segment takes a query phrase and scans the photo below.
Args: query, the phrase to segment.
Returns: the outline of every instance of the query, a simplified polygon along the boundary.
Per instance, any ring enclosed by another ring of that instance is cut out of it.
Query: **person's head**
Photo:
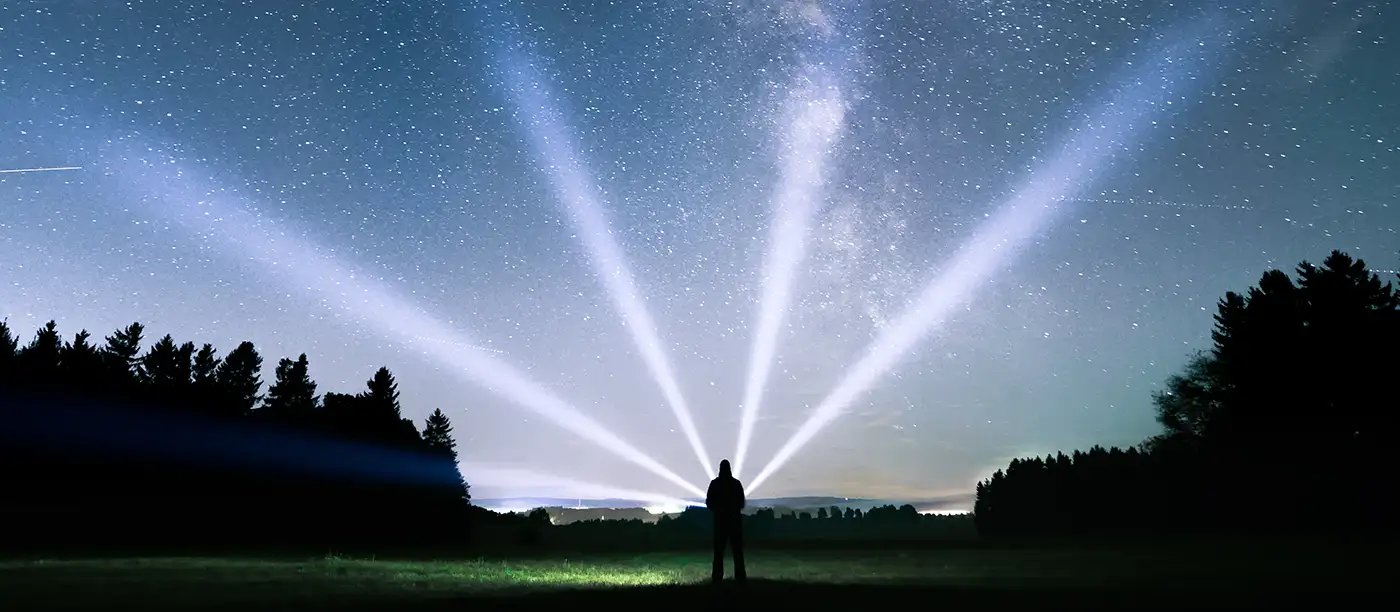
[[[730,462],[727,459],[720,462],[719,471],[719,476],[728,478],[732,477]]]

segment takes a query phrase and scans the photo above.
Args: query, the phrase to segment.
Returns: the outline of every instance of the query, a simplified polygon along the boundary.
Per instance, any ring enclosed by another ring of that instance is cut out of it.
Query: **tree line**
[[[863,511],[856,508],[820,508],[814,513],[809,510],[761,508],[743,516],[746,545],[762,548],[855,546],[868,547],[885,545],[901,547],[919,543],[976,540],[977,534],[970,515],[927,515],[918,513],[913,505],[886,505]],[[703,549],[710,544],[712,521],[709,511],[702,507],[690,507],[679,513],[663,515],[655,522],[632,519],[598,518],[555,525],[547,508],[541,508],[525,513],[483,513],[478,524],[489,524],[490,528],[481,530],[482,545],[489,548],[596,551],[605,550],[630,551],[656,549]]]
[[[190,549],[275,547],[347,550],[461,542],[467,535],[470,493],[459,471],[451,421],[438,409],[419,427],[402,415],[396,381],[387,367],[377,370],[359,393],[319,393],[304,355],[278,360],[270,386],[262,381],[263,358],[249,341],[222,355],[211,344],[178,343],[168,334],[143,349],[147,330],[136,322],[96,342],[85,329],[65,340],[52,320],[25,342],[0,320],[0,527],[0,547],[15,550]]]
[[[1305,261],[1296,268],[1297,280],[1278,270],[1270,271],[1244,293],[1228,292],[1217,304],[1209,350],[1199,352],[1152,397],[1156,416],[1164,431],[1132,449],[1094,447],[1086,452],[1017,459],[978,485],[974,514],[979,533],[990,536],[1167,533],[1187,531],[1296,531],[1345,527],[1393,527],[1397,515],[1394,472],[1389,469],[1389,437],[1393,435],[1397,408],[1396,382],[1400,376],[1400,291],[1368,270],[1364,262],[1334,250],[1319,267]]]
[[[596,547],[703,543],[709,527],[707,510],[693,508],[657,522],[593,520],[552,527],[547,512],[502,516],[470,506],[469,489],[458,470],[451,421],[438,409],[420,427],[402,415],[396,381],[387,367],[378,369],[358,393],[319,393],[305,354],[277,361],[270,386],[262,381],[263,359],[249,341],[222,355],[209,344],[178,343],[167,334],[145,348],[145,328],[136,322],[97,342],[84,330],[65,340],[51,320],[24,342],[0,320],[0,549],[201,551],[258,547],[343,551],[458,546],[473,535],[523,544],[557,541]],[[1161,433],[1132,448],[1101,448],[1014,460],[978,486],[972,522],[984,537],[1173,533],[1186,531],[1297,530],[1323,525],[1394,526],[1396,496],[1386,452],[1397,408],[1394,381],[1400,367],[1400,292],[1344,253],[1334,252],[1318,267],[1303,261],[1295,279],[1274,269],[1244,293],[1229,292],[1218,302],[1210,349],[1197,354],[1152,397]],[[894,506],[863,512],[839,508],[787,514],[764,508],[745,518],[750,541],[788,541],[964,538],[968,517],[932,517]]]

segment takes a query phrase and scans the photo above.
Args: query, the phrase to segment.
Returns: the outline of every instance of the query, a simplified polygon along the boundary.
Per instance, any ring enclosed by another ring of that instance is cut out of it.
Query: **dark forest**
[[[125,551],[470,549],[473,542],[526,547],[546,544],[609,547],[695,543],[708,527],[707,511],[697,507],[654,524],[637,521],[589,521],[553,527],[546,512],[501,515],[470,506],[469,487],[458,470],[452,424],[439,409],[420,426],[402,416],[394,375],[382,367],[354,394],[324,392],[309,378],[307,356],[279,359],[269,385],[259,378],[264,359],[248,341],[227,352],[163,336],[143,350],[149,334],[138,322],[97,341],[83,330],[66,339],[52,321],[25,340],[0,322],[0,488],[0,519],[9,551]],[[864,513],[836,507],[782,517],[764,509],[745,517],[755,543],[810,540],[952,540],[1079,536],[1146,536],[1189,533],[1294,532],[1394,526],[1394,479],[1385,460],[1397,402],[1392,379],[1400,370],[1400,294],[1357,260],[1335,251],[1318,266],[1303,262],[1293,278],[1275,269],[1243,293],[1229,292],[1218,302],[1210,348],[1197,354],[1152,397],[1162,432],[1133,448],[1095,448],[1015,460],[977,487],[973,532],[965,517],[920,516],[912,506],[879,508]]]
[[[1400,369],[1400,295],[1361,262],[1334,250],[1319,267],[1305,262],[1298,266],[1296,281],[1280,270],[1270,271],[1244,293],[1229,292],[1218,302],[1210,348],[1193,356],[1182,372],[1170,378],[1152,399],[1164,432],[1131,449],[1101,448],[1016,460],[978,486],[975,513],[979,534],[987,536],[1210,532],[1282,532],[1393,525],[1395,514],[1395,480],[1386,460],[1397,407],[1394,380]]]

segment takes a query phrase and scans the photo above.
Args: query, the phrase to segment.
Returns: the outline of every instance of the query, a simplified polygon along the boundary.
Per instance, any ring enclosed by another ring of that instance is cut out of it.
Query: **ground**
[[[1337,549],[1251,545],[1222,548],[983,549],[900,551],[751,551],[748,588],[708,586],[709,560],[703,552],[571,557],[421,561],[328,558],[289,560],[154,558],[83,560],[17,560],[0,562],[0,610],[191,609],[462,609],[484,604],[494,608],[557,608],[563,605],[705,607],[711,603],[835,609],[886,600],[903,607],[926,601],[947,608],[1005,609],[1007,605],[1155,608],[1214,604],[1276,607],[1306,592],[1327,592],[1334,606],[1338,597],[1361,599],[1389,586],[1378,568],[1353,554]]]

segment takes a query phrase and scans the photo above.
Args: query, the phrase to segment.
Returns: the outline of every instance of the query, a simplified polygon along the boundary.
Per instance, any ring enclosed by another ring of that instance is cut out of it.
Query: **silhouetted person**
[[[732,476],[729,460],[723,460],[720,464],[719,476],[711,481],[707,491],[706,506],[711,511],[713,519],[714,555],[713,560],[712,579],[715,584],[719,584],[723,579],[724,567],[724,551],[727,544],[731,547],[734,565],[735,581],[743,583],[746,579],[743,551],[742,518],[741,512],[745,505],[745,497],[742,483]]]

